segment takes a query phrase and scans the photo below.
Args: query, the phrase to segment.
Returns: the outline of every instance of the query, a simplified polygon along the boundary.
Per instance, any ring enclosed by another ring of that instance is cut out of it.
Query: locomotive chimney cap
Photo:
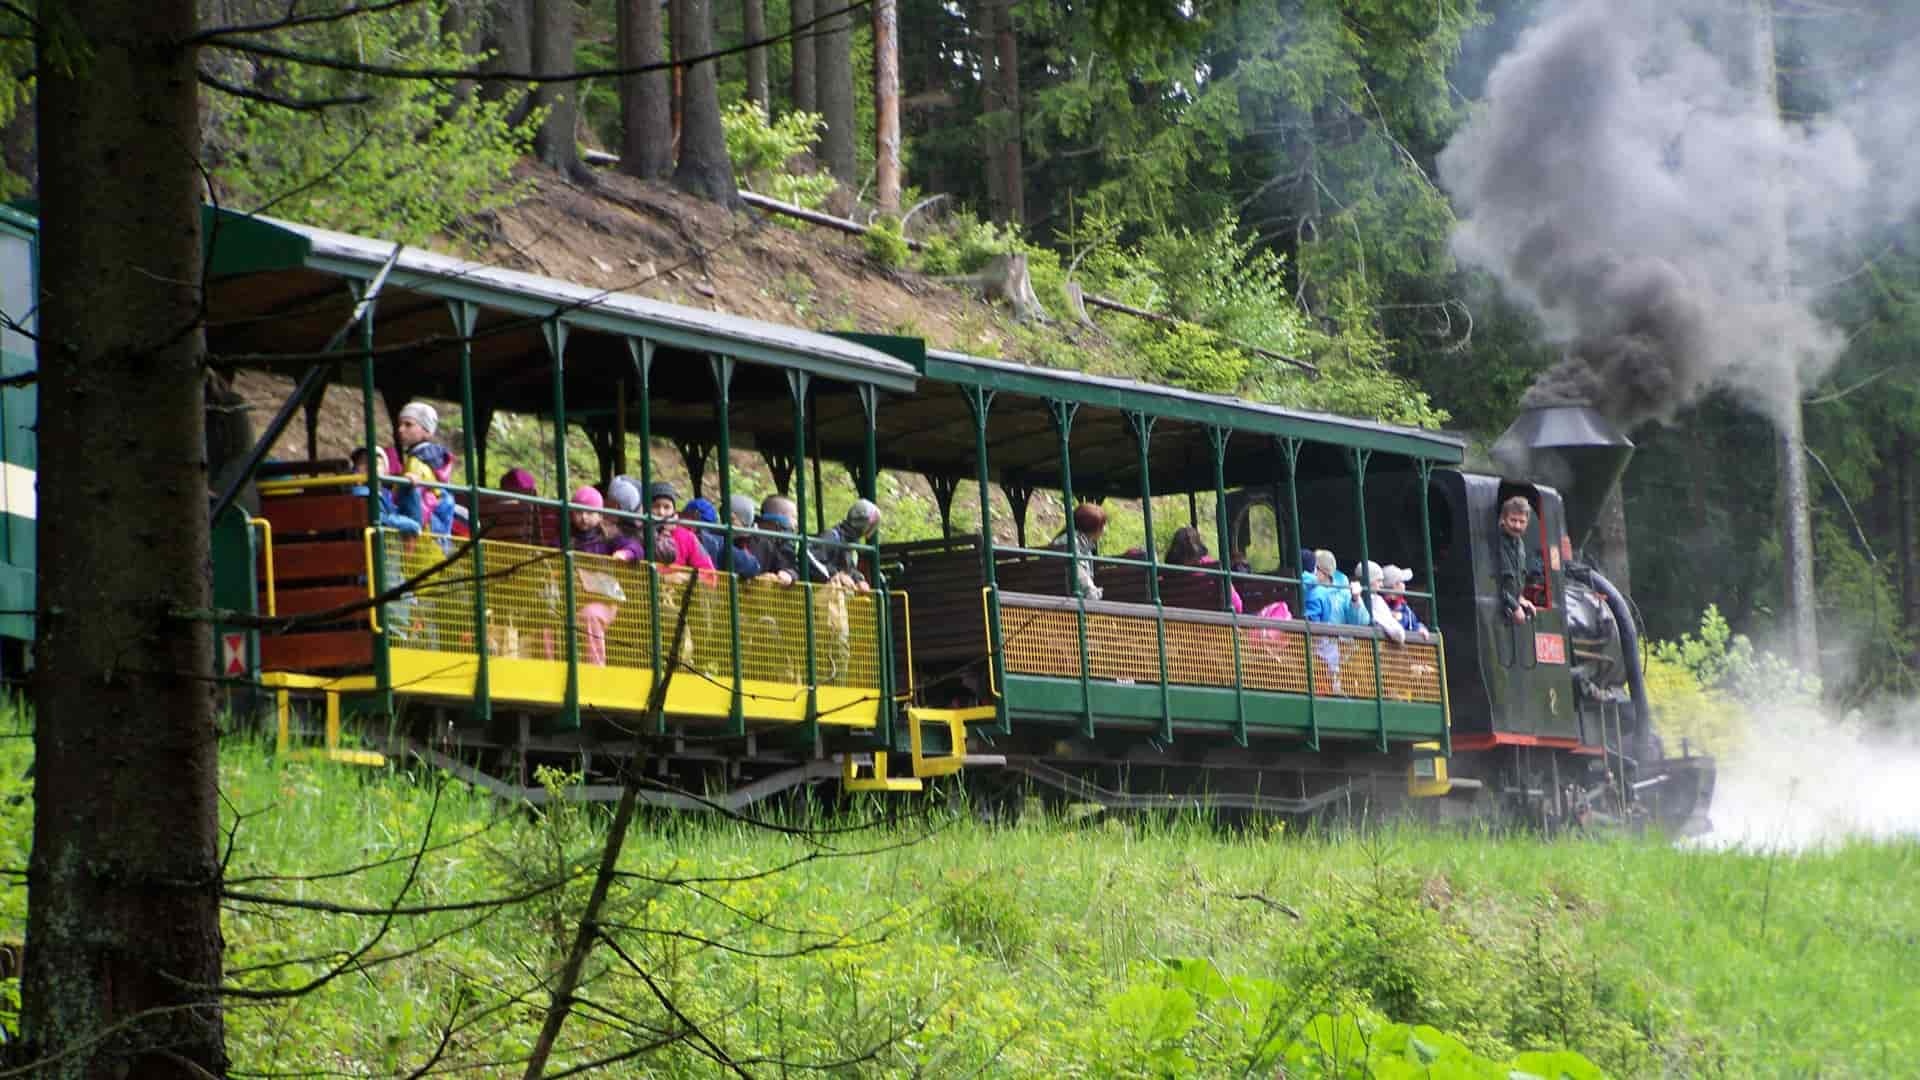
[[[1598,518],[1600,506],[1619,479],[1634,451],[1634,444],[1599,411],[1583,403],[1563,403],[1525,408],[1493,445],[1489,454],[1505,477],[1552,486],[1561,493],[1566,509],[1568,533],[1575,544],[1583,544]]]

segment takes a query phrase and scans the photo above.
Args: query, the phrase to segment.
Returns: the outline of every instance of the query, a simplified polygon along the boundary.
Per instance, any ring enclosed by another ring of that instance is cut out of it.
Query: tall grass
[[[1465,837],[1397,827],[1353,837],[1220,828],[1193,817],[1066,821],[1033,816],[997,828],[941,806],[870,828],[802,836],[711,817],[648,815],[635,827],[605,924],[683,1014],[761,1075],[793,1074],[773,1060],[866,1075],[992,1076],[1237,1075],[1249,1040],[1247,995],[1299,994],[1296,1027],[1315,1011],[1378,1016],[1439,1029],[1491,1059],[1569,1046],[1614,1075],[1835,1076],[1919,1071],[1920,844],[1857,844],[1790,857],[1686,850],[1646,842]],[[236,1000],[228,1025],[236,1064],[249,1071],[405,1075],[436,1052],[490,1076],[527,1051],[551,972],[592,874],[606,808],[571,806],[544,813],[505,807],[431,775],[283,763],[251,743],[224,751],[225,794],[238,825],[230,888],[345,906],[438,905],[515,893],[562,874],[570,884],[513,906],[391,919],[233,903],[226,920],[230,982],[255,989],[304,989],[358,949],[370,964],[285,1001]],[[597,952],[557,1062],[578,1063],[676,1023],[632,968],[605,947]],[[721,1066],[684,1043],[615,1075],[714,1076]],[[843,831],[903,803],[784,816],[787,826]],[[19,866],[30,839],[30,804],[0,805],[0,842]],[[0,739],[1,789],[18,794],[28,746]],[[25,923],[23,890],[9,890],[3,914],[15,935]],[[1198,959],[1224,991],[1184,995]],[[1196,1009],[1184,1022],[1161,1007],[1178,996]]]

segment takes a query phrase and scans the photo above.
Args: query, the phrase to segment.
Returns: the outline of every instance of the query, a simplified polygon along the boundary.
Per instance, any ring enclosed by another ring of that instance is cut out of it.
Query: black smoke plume
[[[1908,211],[1914,185],[1902,155],[1911,154],[1915,101],[1898,93],[1857,100],[1814,125],[1784,122],[1751,73],[1756,40],[1734,5],[1668,0],[1569,0],[1549,7],[1489,76],[1486,99],[1439,159],[1440,178],[1460,216],[1452,242],[1460,261],[1492,272],[1505,291],[1537,313],[1563,358],[1527,392],[1525,405],[1586,401],[1625,431],[1647,420],[1665,420],[1712,388],[1732,388],[1774,414],[1804,385],[1827,371],[1844,343],[1794,280],[1830,266],[1874,227]]]

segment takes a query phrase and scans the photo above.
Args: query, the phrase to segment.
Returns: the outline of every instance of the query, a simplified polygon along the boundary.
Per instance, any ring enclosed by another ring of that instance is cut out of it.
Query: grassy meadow
[[[630,836],[587,974],[549,1075],[666,1039],[664,1048],[607,1064],[604,1075],[732,1076],[723,1055],[751,1076],[1509,1076],[1891,1076],[1920,1072],[1920,845],[1851,846],[1800,856],[1682,850],[1648,842],[1469,837],[1403,829],[1340,837],[1219,829],[1195,819],[1027,819],[1015,826],[985,826],[959,808],[930,801],[859,804],[831,818],[781,820],[781,830],[711,817],[642,816]],[[235,998],[227,1024],[236,1069],[258,1074],[406,1076],[425,1066],[463,1076],[518,1075],[593,876],[609,808],[508,809],[434,776],[279,762],[256,744],[236,741],[223,755],[229,820],[238,819],[230,892],[294,899],[305,908],[232,899],[226,923],[230,984],[289,993]],[[5,865],[23,867],[30,839],[30,802],[0,803]],[[28,739],[0,741],[0,794],[27,793]],[[25,890],[5,893],[5,935],[24,931]],[[422,913],[383,916],[396,903]]]

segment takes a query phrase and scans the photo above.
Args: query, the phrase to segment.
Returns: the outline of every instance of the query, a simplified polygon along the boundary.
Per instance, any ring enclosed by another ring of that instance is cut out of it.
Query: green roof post
[[[1444,655],[1444,641],[1440,634],[1437,604],[1437,591],[1431,534],[1430,484],[1434,466],[1432,460],[1424,457],[1415,459],[1419,485],[1425,580],[1429,596],[1428,621],[1433,630],[1438,670],[1443,683],[1445,678]],[[1451,757],[1451,726],[1450,713],[1443,718],[1442,747],[1443,756]],[[1443,707],[1448,700],[1443,688]]]
[[[894,738],[896,703],[894,698],[893,669],[890,647],[890,597],[878,553],[882,530],[877,526],[867,541],[874,549],[872,570],[873,594],[876,598],[875,629],[880,697],[880,740],[891,748]],[[864,415],[863,457],[861,473],[858,479],[861,496],[877,504],[878,453],[877,438],[878,389],[872,385],[862,383],[857,388]]]
[[[1370,560],[1365,495],[1365,477],[1372,451],[1358,448],[1348,450],[1348,457],[1354,473],[1354,488],[1358,515],[1361,554],[1360,577],[1369,579],[1361,582],[1363,602],[1368,606],[1370,633],[1369,639],[1373,660],[1377,734],[1377,749],[1384,754],[1389,748],[1385,722],[1380,665],[1380,633],[1371,626],[1371,603],[1375,594],[1369,576],[1365,571]]]
[[[718,491],[723,541],[723,556],[731,547],[732,534],[730,500],[732,492],[730,458],[731,451],[730,432],[731,385],[735,362],[731,357],[715,354],[708,357],[717,392],[716,406],[717,426]],[[729,645],[732,670],[732,686],[729,709],[730,732],[735,735],[745,735],[740,608],[737,580],[721,566],[728,593]]]
[[[1146,572],[1149,598],[1155,609],[1156,644],[1159,675],[1160,723],[1158,739],[1169,744],[1173,738],[1164,610],[1160,589],[1156,539],[1154,529],[1150,464],[1150,440],[1156,417],[1140,411],[1127,411],[1127,416],[1135,437],[1140,478],[1140,495],[1143,513],[1144,544],[1148,565]]]
[[[637,379],[639,403],[639,431],[641,486],[643,495],[652,485],[650,375],[656,347],[651,340],[628,337],[626,341]],[[655,685],[665,675],[662,662],[661,605],[658,574],[653,561],[654,530],[644,526],[641,530],[643,549],[647,560],[646,577],[648,588],[649,636],[649,661]],[[664,734],[667,729],[663,712],[655,720],[655,734]]]
[[[374,354],[374,321],[377,299],[364,296],[362,283],[354,283],[353,291],[367,305],[361,320],[363,413],[367,454],[368,521],[372,527],[371,540],[373,568],[369,571],[378,575],[369,587],[377,595],[388,589],[385,535],[379,524],[381,516],[379,457],[383,450],[378,446]],[[376,692],[391,706],[391,669],[390,646],[392,628],[385,616],[390,608],[383,603],[380,607],[379,632],[374,634],[374,667]]]
[[[567,670],[559,731],[575,731],[581,727],[579,703],[579,641],[574,556],[572,548],[567,427],[564,387],[564,353],[567,341],[567,326],[557,315],[544,322],[542,327],[551,362],[556,464],[561,508],[558,523],[564,578],[562,586]]]
[[[1308,701],[1308,749],[1318,751],[1320,747],[1314,684],[1313,662],[1314,658],[1311,623],[1305,621],[1306,594],[1305,576],[1313,571],[1311,566],[1299,566],[1302,577],[1300,596],[1301,610],[1299,616],[1306,627],[1304,657],[1306,690]],[[1284,437],[1274,440],[1280,452],[1279,459],[1285,466],[1291,521],[1296,549],[1306,549],[1300,516],[1297,486],[1297,466],[1302,440],[1292,437]]]
[[[1086,598],[1079,587],[1078,580],[1081,556],[1078,550],[1078,532],[1074,520],[1075,505],[1072,482],[1070,440],[1071,426],[1080,404],[1076,402],[1050,398],[1048,403],[1058,438],[1060,461],[1063,509],[1065,513],[1068,560],[1067,581],[1068,593],[1076,598],[1075,610],[1079,659],[1079,679],[1081,692],[1082,732],[1088,738],[1094,737],[1094,724],[1090,692],[1090,663],[1087,628]]]
[[[490,725],[492,718],[490,687],[490,651],[487,633],[487,579],[485,569],[484,544],[477,539],[481,524],[479,500],[481,480],[472,371],[472,339],[478,316],[478,306],[466,301],[451,301],[448,306],[460,340],[460,376],[463,438],[463,468],[467,476],[471,533],[475,539],[471,542],[473,626],[476,666],[472,713],[475,723],[483,727]]]
[[[1243,747],[1248,744],[1245,693],[1243,683],[1243,661],[1238,613],[1233,611],[1231,600],[1233,593],[1230,544],[1231,532],[1228,519],[1224,465],[1227,447],[1233,430],[1218,426],[1209,426],[1208,431],[1215,487],[1216,533],[1219,551],[1222,610],[1232,619],[1231,638],[1234,673],[1235,714],[1234,737],[1236,744]]]
[[[804,663],[806,683],[805,725],[809,743],[816,740],[818,732],[818,710],[815,615],[808,563],[807,539],[804,526],[807,503],[807,488],[804,471],[807,461],[808,399],[810,376],[807,371],[794,369],[787,373],[792,402],[792,425],[794,433],[794,480],[792,497],[795,503],[794,531],[797,535],[797,575],[794,587],[800,588],[803,597]]]
[[[994,705],[997,711],[997,731],[1003,735],[1011,732],[1010,716],[1006,703],[1006,675],[1003,648],[992,522],[991,489],[987,429],[994,392],[976,385],[962,385],[961,390],[974,423],[976,479],[980,509],[980,533],[989,672],[998,693]]]

